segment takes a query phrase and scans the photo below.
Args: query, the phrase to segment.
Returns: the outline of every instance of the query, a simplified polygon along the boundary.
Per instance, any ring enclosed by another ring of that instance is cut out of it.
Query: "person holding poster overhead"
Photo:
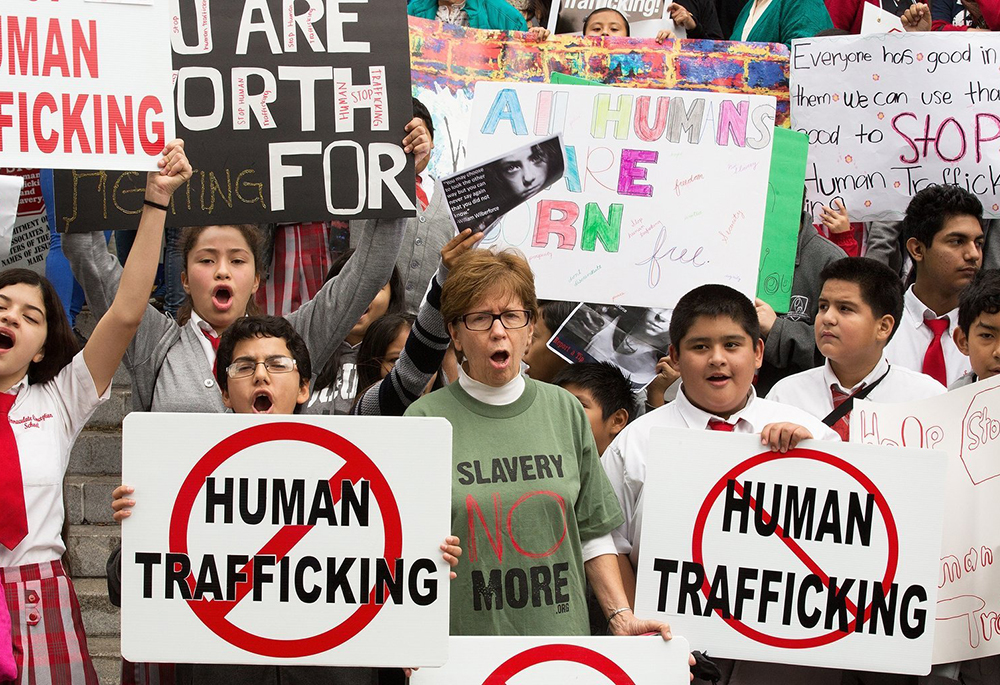
[[[588,635],[590,631],[584,581],[592,584],[612,634],[632,636],[656,630],[669,639],[669,626],[658,621],[640,620],[633,615],[623,587],[610,532],[623,521],[621,510],[602,470],[588,419],[577,399],[564,389],[524,377],[520,365],[530,342],[538,312],[532,272],[525,259],[514,251],[474,250],[460,257],[444,285],[440,308],[461,362],[458,382],[420,398],[407,409],[406,416],[437,416],[449,419],[453,427],[453,530],[467,529],[468,569],[457,578],[452,589],[451,626],[452,635]]]
[[[193,174],[181,141],[173,141],[164,148],[158,171],[148,173],[143,209],[135,244],[121,276],[121,286],[80,353],[53,285],[30,269],[11,269],[0,273],[0,513],[0,580],[12,621],[12,642],[19,683],[26,685],[97,685],[98,679],[90,658],[81,613],[72,584],[60,561],[66,548],[61,534],[64,522],[63,481],[75,439],[98,406],[109,397],[113,376],[141,322],[156,273],[168,202],[176,189]]]
[[[791,48],[792,39],[812,37],[824,29],[834,28],[829,13],[821,0],[750,0],[744,7],[736,21],[730,40],[756,42],[783,43]]]

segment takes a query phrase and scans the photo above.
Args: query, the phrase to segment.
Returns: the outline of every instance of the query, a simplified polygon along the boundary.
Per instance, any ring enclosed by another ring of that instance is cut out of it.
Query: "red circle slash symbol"
[[[635,685],[631,677],[618,665],[602,654],[580,646],[565,644],[552,644],[532,648],[515,655],[503,663],[486,678],[482,685],[506,685],[510,678],[531,667],[545,662],[573,662],[587,666],[604,675],[615,685]]]

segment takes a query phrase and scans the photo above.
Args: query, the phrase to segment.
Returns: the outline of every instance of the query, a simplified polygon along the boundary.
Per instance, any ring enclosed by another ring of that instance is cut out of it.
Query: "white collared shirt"
[[[867,395],[864,401],[887,403],[913,401],[946,393],[946,388],[929,376],[911,370],[899,365],[890,366],[884,353],[879,361],[867,376],[853,388],[844,388],[833,371],[829,360],[822,366],[795,374],[779,381],[768,394],[767,399],[800,408],[821,420],[834,410],[831,386],[835,386],[840,391],[849,395],[876,381],[884,375],[884,379]]]
[[[619,554],[629,554],[634,567],[638,562],[642,515],[642,495],[646,474],[646,460],[651,448],[650,433],[653,428],[670,427],[707,430],[710,421],[722,419],[696,407],[687,398],[682,385],[674,401],[636,419],[621,432],[606,450],[601,461],[624,512],[626,522],[612,533]],[[764,426],[777,422],[792,422],[804,426],[816,439],[840,441],[839,435],[813,416],[801,409],[757,397],[752,387],[749,398],[744,408],[730,417],[727,422],[733,425],[736,433],[760,433]],[[696,455],[671,455],[677,458],[696,458]]]
[[[435,179],[430,174],[426,168],[424,171],[417,175],[420,187],[422,188],[429,204],[432,199],[435,191],[436,183]]]
[[[194,330],[208,361],[209,368],[214,368],[216,356],[216,352],[210,339],[206,336],[206,332],[214,336],[219,335],[215,332],[214,328],[192,310],[189,322],[188,323]]]
[[[28,535],[11,551],[0,545],[0,567],[12,567],[58,560],[66,550],[61,534],[65,515],[63,500],[63,480],[69,464],[70,453],[77,436],[98,406],[110,397],[111,386],[99,397],[81,350],[51,381],[41,384],[28,384],[26,377],[8,392],[18,395],[8,415],[17,446],[23,484],[28,525]]]
[[[909,286],[904,297],[904,312],[899,326],[886,348],[885,355],[890,364],[902,366],[922,374],[924,357],[933,338],[932,331],[922,322],[926,318],[939,318],[936,314],[922,303],[913,292],[913,286]],[[942,336],[941,341],[947,373],[947,386],[972,370],[969,358],[959,350],[953,339],[953,333],[958,321],[958,308],[945,315],[949,321],[948,329]]]

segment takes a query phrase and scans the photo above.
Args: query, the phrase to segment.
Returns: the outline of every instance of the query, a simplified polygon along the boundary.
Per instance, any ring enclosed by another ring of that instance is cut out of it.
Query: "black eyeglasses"
[[[294,370],[297,366],[296,360],[286,356],[274,356],[262,361],[257,361],[246,359],[235,361],[226,368],[227,376],[232,379],[242,378],[252,376],[255,372],[258,365],[263,364],[266,370],[270,373],[288,373]]]
[[[491,329],[495,321],[500,320],[502,326],[506,329],[518,329],[526,327],[530,320],[530,312],[526,310],[509,310],[496,314],[489,312],[474,312],[458,317],[469,331],[486,331]]]

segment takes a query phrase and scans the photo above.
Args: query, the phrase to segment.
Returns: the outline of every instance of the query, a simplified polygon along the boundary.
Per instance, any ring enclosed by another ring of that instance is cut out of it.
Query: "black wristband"
[[[144,198],[144,205],[152,207],[156,209],[159,209],[165,212],[169,212],[169,208],[167,205],[163,205],[149,200]]]

